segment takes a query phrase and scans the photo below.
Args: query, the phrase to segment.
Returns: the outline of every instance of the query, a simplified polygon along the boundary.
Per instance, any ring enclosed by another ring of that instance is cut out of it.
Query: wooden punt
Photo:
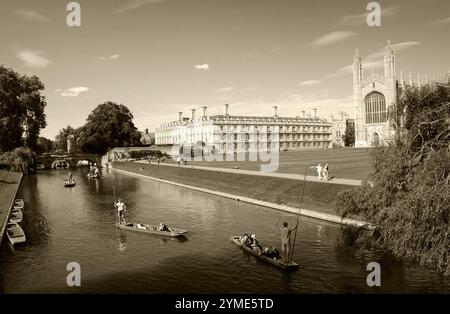
[[[11,223],[19,223],[21,222],[23,218],[23,214],[21,210],[16,208],[13,208],[11,211],[9,219]]]
[[[76,184],[75,180],[71,179],[73,180],[65,180],[64,182],[64,186],[67,187],[72,187],[76,185]]]
[[[291,271],[298,270],[300,265],[292,261],[288,263],[286,263],[281,259],[283,258],[275,259],[271,258],[261,254],[259,254],[256,252],[251,248],[245,245],[241,244],[239,236],[235,236],[231,237],[231,242],[246,252],[262,260],[279,268],[284,270]]]
[[[26,239],[25,234],[22,228],[21,228],[19,224],[15,223],[8,223],[7,226],[6,230],[7,236],[9,240],[12,245],[26,242]]]
[[[159,231],[157,230],[158,226],[154,225],[150,225],[142,224],[147,228],[137,228],[136,223],[125,223],[127,224],[119,223],[114,224],[121,229],[136,232],[163,236],[172,237],[178,237],[183,236],[190,231],[187,230],[174,228],[169,228],[172,230],[170,231]]]
[[[18,209],[23,209],[24,207],[24,201],[21,199],[15,199],[13,204],[13,208]]]

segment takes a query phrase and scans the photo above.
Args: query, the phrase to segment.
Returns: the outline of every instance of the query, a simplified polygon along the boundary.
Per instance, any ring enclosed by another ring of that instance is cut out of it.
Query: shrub
[[[6,152],[0,155],[0,168],[7,169],[11,171],[21,172],[25,174],[31,173],[35,171],[35,164],[36,156],[30,148],[26,147],[19,147],[10,152]]]
[[[399,111],[407,113],[401,135],[399,131],[396,143],[389,146],[374,149],[371,154],[371,158],[374,171],[372,175],[373,186],[366,183],[357,188],[341,192],[336,199],[336,208],[342,216],[363,215],[378,227],[375,233],[359,232],[356,243],[361,246],[382,248],[388,250],[398,257],[406,260],[417,261],[423,264],[431,265],[450,276],[450,126],[448,122],[450,115],[450,93],[441,87],[431,85],[418,89],[409,88],[402,96]]]

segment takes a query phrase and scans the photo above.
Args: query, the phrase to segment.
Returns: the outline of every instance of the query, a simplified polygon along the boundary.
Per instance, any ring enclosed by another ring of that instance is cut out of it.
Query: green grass
[[[170,167],[144,164],[129,162],[114,162],[115,168],[137,173],[175,182],[243,196],[290,206],[298,207],[301,193],[303,186],[303,181],[280,178],[256,176],[212,171],[179,167]],[[306,181],[305,192],[303,204],[303,208],[320,211],[325,213],[336,214],[334,207],[334,201],[338,192],[351,188],[350,186]]]
[[[282,173],[304,174],[305,166],[308,168],[307,174],[313,176],[317,175],[316,170],[309,167],[316,165],[320,162],[323,165],[328,162],[330,177],[360,180],[370,180],[369,175],[372,171],[372,167],[370,163],[369,154],[369,149],[363,148],[339,148],[337,149],[330,149],[316,150],[280,152],[280,163],[277,172]],[[196,162],[195,160],[187,163],[191,165],[214,167],[232,168],[239,167],[239,169],[260,171],[261,161],[248,161],[247,157],[245,161],[211,161],[213,162],[202,161]]]

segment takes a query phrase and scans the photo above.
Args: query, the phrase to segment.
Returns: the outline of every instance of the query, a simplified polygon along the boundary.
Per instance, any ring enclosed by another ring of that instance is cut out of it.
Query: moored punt
[[[188,230],[172,228],[169,229],[172,231],[158,231],[158,226],[154,225],[149,225],[143,224],[144,228],[138,228],[136,223],[116,223],[117,224],[115,225],[121,229],[131,231],[144,233],[157,235],[171,237],[179,237],[189,232]]]
[[[23,209],[24,207],[24,201],[21,199],[15,199],[15,200],[13,204],[13,208],[18,209]]]
[[[26,242],[26,239],[25,234],[22,228],[21,228],[19,224],[15,223],[8,223],[7,226],[6,230],[7,236],[9,240],[12,245]]]
[[[16,208],[13,208],[11,211],[11,213],[9,219],[11,223],[19,223],[21,222],[23,218],[23,214],[21,210]]]
[[[279,259],[274,259],[261,254],[259,254],[256,252],[251,248],[245,245],[241,244],[239,236],[233,236],[230,241],[245,251],[260,259],[277,267],[286,270],[290,271],[297,270],[299,269],[299,265],[296,263],[292,261],[288,263],[284,262],[282,257],[278,258]]]
[[[36,167],[37,170],[44,170],[46,168],[44,164],[37,164]]]
[[[66,187],[71,187],[75,186],[76,182],[75,184],[75,180],[71,179],[73,180],[65,180],[64,185]]]

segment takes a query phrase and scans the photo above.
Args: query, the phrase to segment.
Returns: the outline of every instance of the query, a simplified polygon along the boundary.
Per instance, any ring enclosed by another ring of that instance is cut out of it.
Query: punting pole
[[[301,215],[300,214],[302,204],[303,200],[306,183],[307,167],[308,166],[305,166],[305,170],[303,184],[301,197],[299,210],[298,215],[297,223],[295,231],[294,238],[292,246],[291,253],[288,259],[288,262],[290,262],[292,257],[294,253],[296,238],[297,233]]]

